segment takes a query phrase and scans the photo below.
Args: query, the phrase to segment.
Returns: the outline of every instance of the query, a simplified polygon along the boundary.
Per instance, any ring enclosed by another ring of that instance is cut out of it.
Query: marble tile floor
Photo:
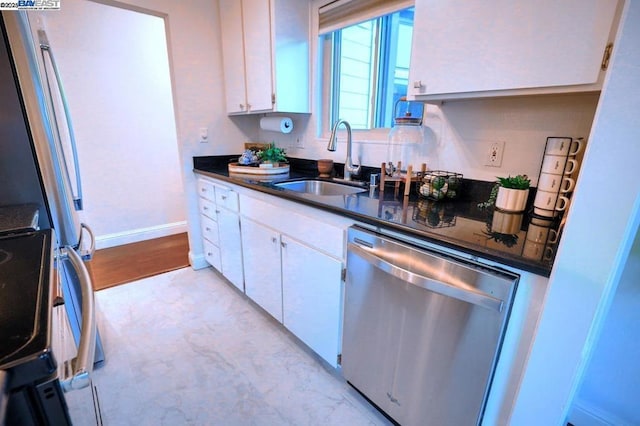
[[[318,360],[314,354],[211,269],[195,271],[188,267],[124,285],[96,292],[100,331],[106,351],[107,363],[94,373],[94,382],[98,390],[104,425],[137,425],[386,425],[391,424],[345,382],[338,372]]]

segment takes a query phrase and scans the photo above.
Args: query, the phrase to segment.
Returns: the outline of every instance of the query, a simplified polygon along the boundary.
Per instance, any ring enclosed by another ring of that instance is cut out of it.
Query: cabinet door
[[[280,241],[279,233],[267,227],[245,218],[241,219],[245,292],[250,298],[280,322],[282,322],[282,297],[281,274]]]
[[[617,6],[617,0],[542,0],[533,2],[528,0],[498,0],[478,1],[458,0],[416,0],[415,18],[410,75],[409,94],[415,96],[433,96],[474,92],[482,96],[481,92],[542,88],[548,93],[559,91],[559,87],[594,84],[599,80],[602,59],[612,26]]]
[[[245,82],[245,65],[243,41],[242,12],[242,6],[240,1],[236,0],[219,0],[219,10],[221,30],[221,37],[226,104],[227,113],[238,113],[247,111],[246,89]]]
[[[282,238],[283,324],[294,334],[335,368],[340,347],[341,301],[342,293],[341,276],[342,266],[341,262],[283,235]]]
[[[222,273],[229,281],[239,289],[244,292],[242,255],[242,248],[240,226],[240,222],[238,214],[231,212],[223,208],[218,208],[218,234]]]
[[[273,110],[272,96],[274,92],[272,74],[272,45],[270,0],[242,0],[242,5],[244,36],[244,53],[248,109],[253,112]]]

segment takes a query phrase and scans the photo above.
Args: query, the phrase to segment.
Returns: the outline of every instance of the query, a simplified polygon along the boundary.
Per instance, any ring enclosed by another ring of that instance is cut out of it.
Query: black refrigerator
[[[27,12],[3,11],[0,21],[0,206],[35,205],[38,210],[38,225],[41,230],[52,229],[55,236],[55,265],[62,283],[66,309],[79,352],[82,345],[83,317],[93,317],[95,346],[91,345],[95,366],[101,365],[105,359],[101,340],[95,324],[95,312],[83,316],[83,288],[92,288],[89,275],[83,261],[78,262],[74,259],[89,260],[94,251],[94,239],[90,228],[80,220],[78,211],[82,210],[82,189],[72,124],[62,83],[51,47],[44,29],[31,28]]]

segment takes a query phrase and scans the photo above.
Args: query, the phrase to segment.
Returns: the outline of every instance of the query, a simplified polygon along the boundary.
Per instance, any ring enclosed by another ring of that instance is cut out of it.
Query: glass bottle
[[[419,102],[408,102],[405,97],[401,97],[396,102],[394,106],[394,125],[388,136],[388,142],[385,171],[388,176],[398,176],[407,172],[407,167],[414,164],[420,152],[421,146],[424,140],[424,134],[422,124],[422,120],[424,105]]]

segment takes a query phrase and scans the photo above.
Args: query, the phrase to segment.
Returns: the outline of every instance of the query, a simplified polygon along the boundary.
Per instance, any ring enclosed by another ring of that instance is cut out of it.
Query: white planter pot
[[[525,210],[528,197],[529,189],[524,190],[522,189],[514,189],[499,187],[498,193],[496,198],[495,207],[500,210],[508,212],[521,212]]]

